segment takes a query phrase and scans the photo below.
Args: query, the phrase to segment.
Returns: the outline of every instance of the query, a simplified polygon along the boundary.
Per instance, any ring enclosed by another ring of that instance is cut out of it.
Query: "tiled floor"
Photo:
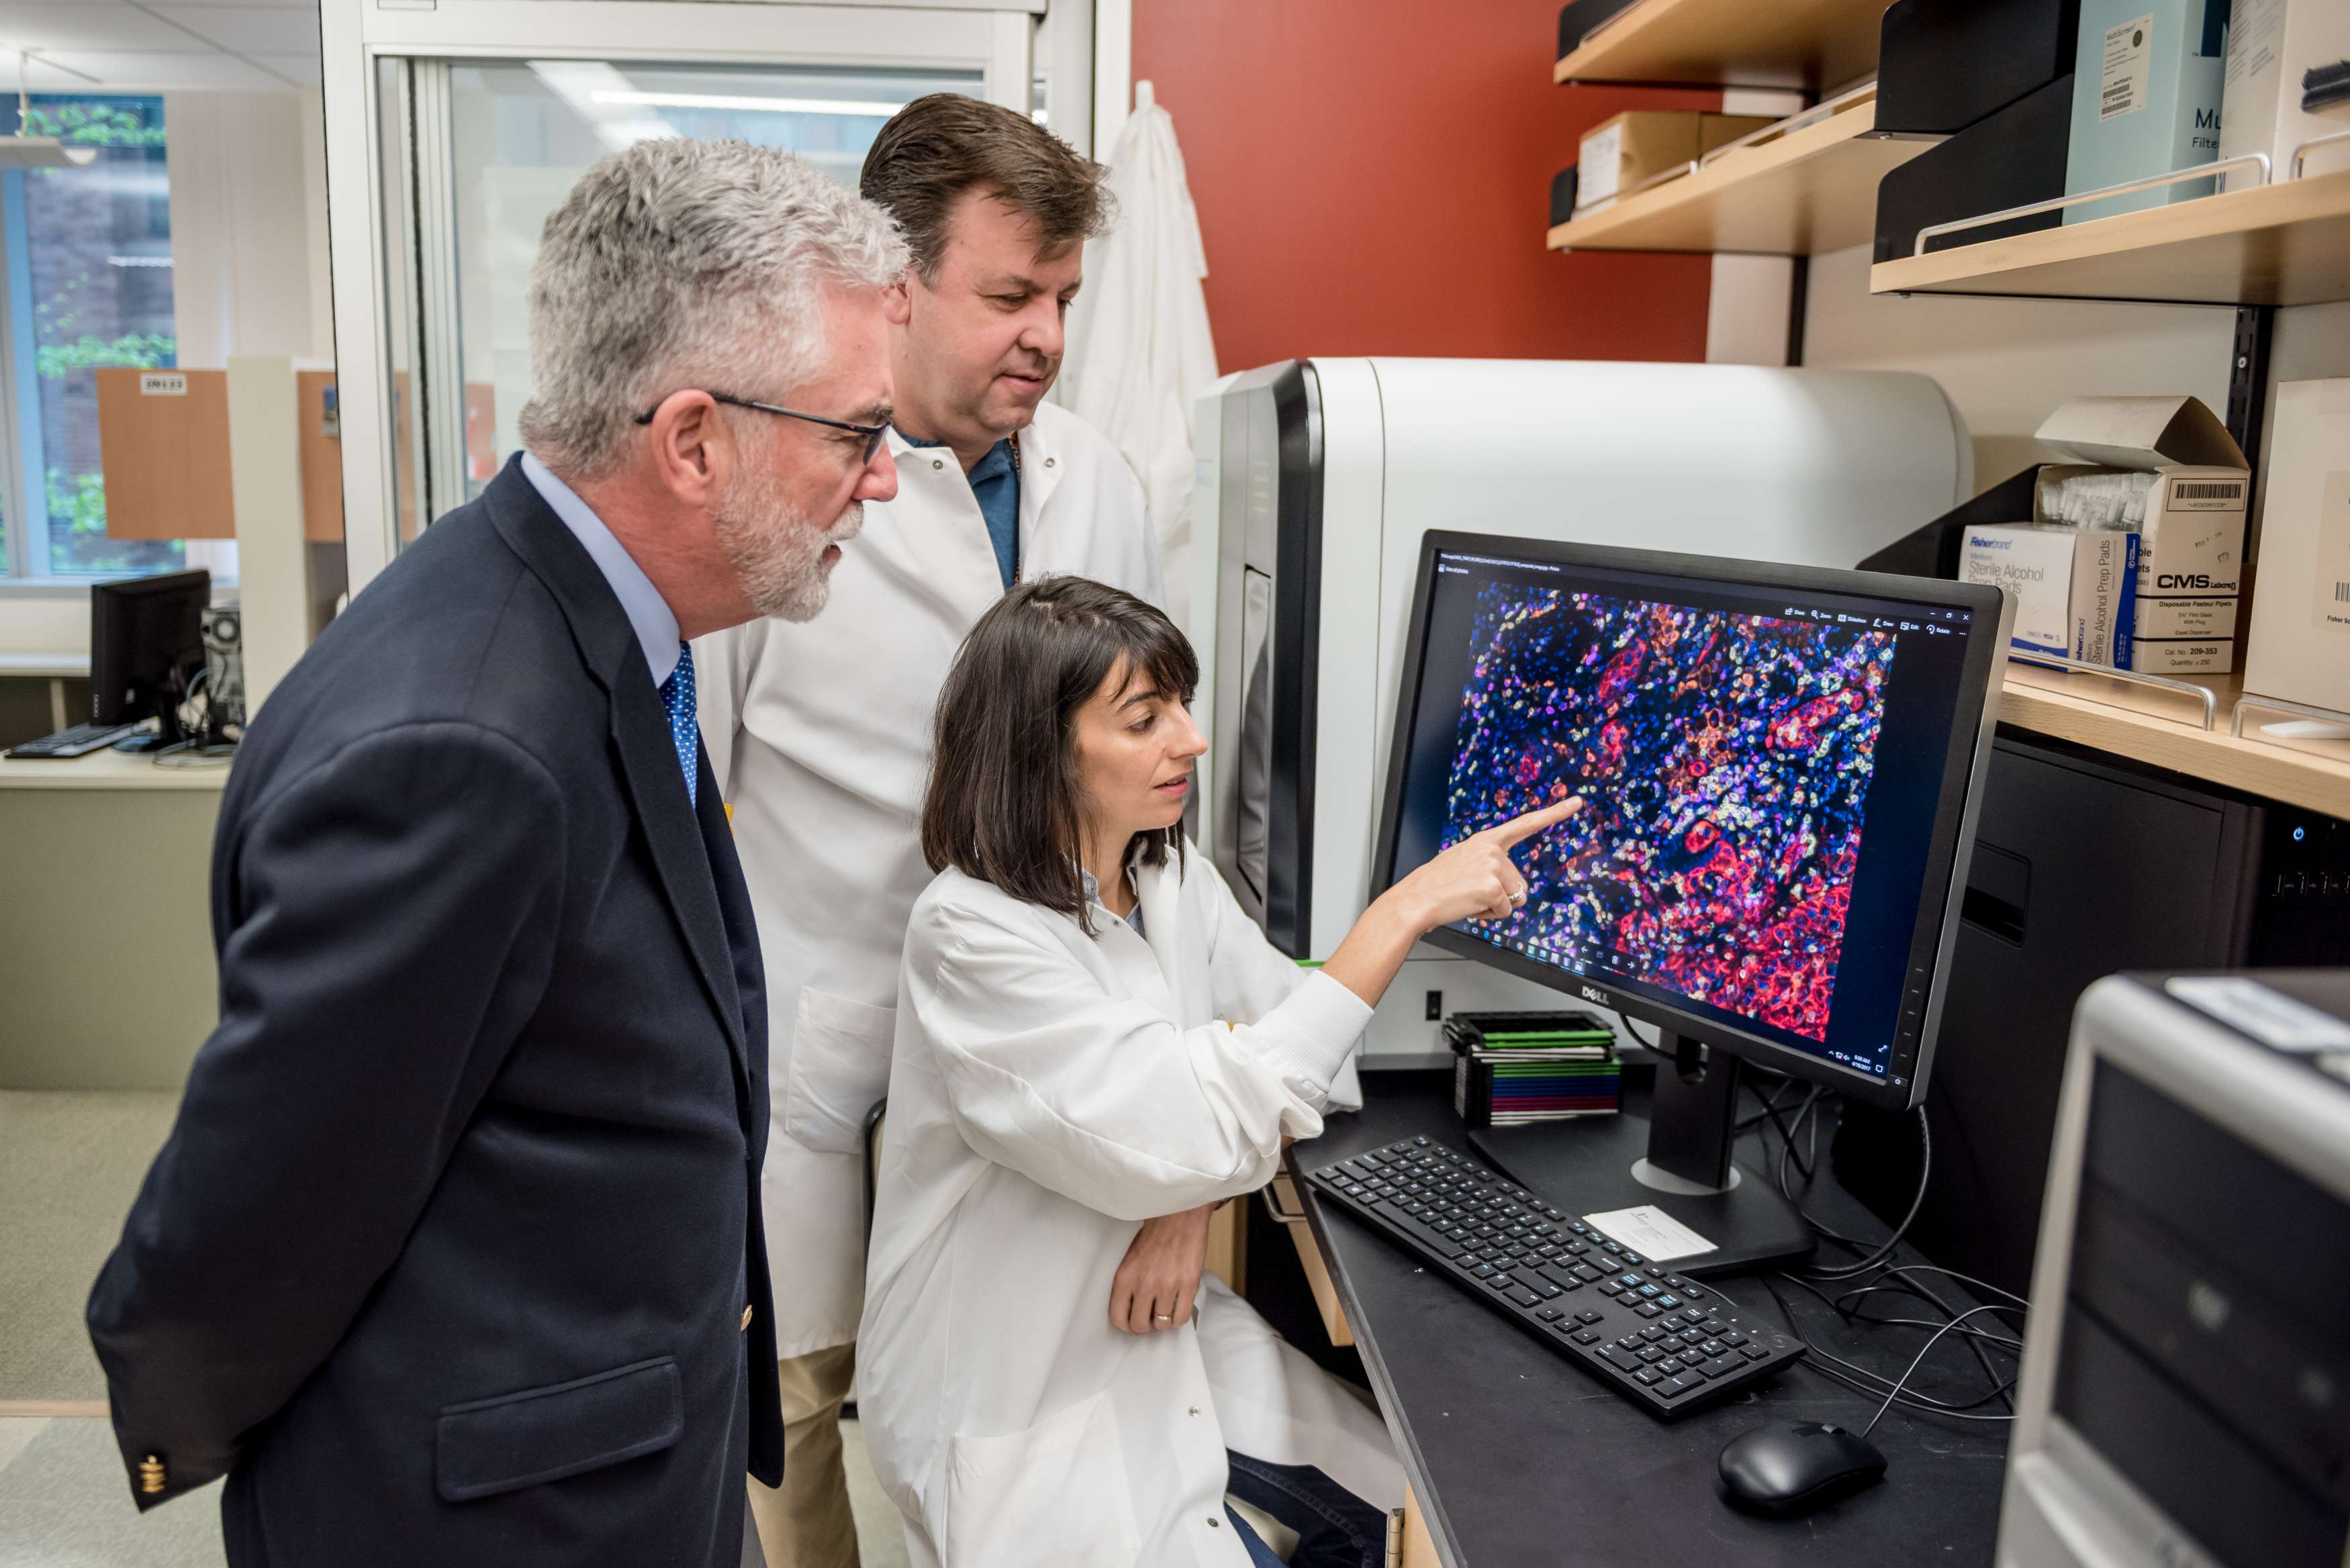
[[[158,1094],[43,1094],[0,1092],[0,1568],[218,1568],[223,1563],[216,1490],[207,1489],[141,1515],[133,1504],[104,1417],[47,1414],[63,1401],[102,1410],[103,1381],[80,1325],[83,1301],[153,1154],[167,1135],[176,1096]],[[865,1568],[904,1568],[907,1559],[899,1516],[874,1480],[856,1423],[844,1424],[852,1498]]]

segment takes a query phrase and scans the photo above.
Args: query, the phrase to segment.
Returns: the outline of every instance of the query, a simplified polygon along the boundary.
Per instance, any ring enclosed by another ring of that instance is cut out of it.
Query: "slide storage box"
[[[2244,683],[2248,692],[2350,712],[2350,379],[2280,383],[2276,389],[2259,561],[2258,587],[2248,632]]]

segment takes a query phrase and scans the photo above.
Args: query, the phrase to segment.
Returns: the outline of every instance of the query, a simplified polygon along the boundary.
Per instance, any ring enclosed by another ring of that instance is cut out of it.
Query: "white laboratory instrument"
[[[1893,372],[1587,361],[1315,358],[1284,362],[1229,379],[1200,404],[1192,633],[1212,674],[1197,714],[1211,737],[1210,788],[1194,832],[1275,943],[1298,959],[1326,958],[1366,905],[1378,810],[1420,537],[1434,528],[1847,568],[1971,494],[1971,444],[1963,420],[1930,378]],[[1388,993],[1366,1042],[1366,1064],[1404,1066],[1445,1061],[1439,1023],[1448,1012],[1559,1006],[1558,993],[1424,946]]]

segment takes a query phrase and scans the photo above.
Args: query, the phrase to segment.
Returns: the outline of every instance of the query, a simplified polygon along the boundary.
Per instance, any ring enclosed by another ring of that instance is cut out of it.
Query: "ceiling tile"
[[[43,53],[68,50],[157,53],[207,52],[207,43],[150,14],[128,5],[42,4],[0,4],[0,61],[12,67],[14,52],[19,48]]]
[[[286,84],[246,62],[224,54],[191,54],[55,51],[50,57],[56,63],[94,78],[109,88],[152,89],[173,88],[227,90],[281,90]]]
[[[249,57],[254,62],[291,81],[305,85],[316,85],[323,79],[322,57],[316,51],[299,55],[254,54]]]
[[[244,6],[158,6],[157,15],[191,30],[222,48],[243,54],[276,53],[280,54],[315,53],[319,47],[319,24],[316,13],[295,9]]]

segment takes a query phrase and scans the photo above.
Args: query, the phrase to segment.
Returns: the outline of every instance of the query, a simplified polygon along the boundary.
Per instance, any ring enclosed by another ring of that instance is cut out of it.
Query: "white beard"
[[[827,548],[854,538],[862,527],[862,503],[851,503],[827,528],[817,524],[802,510],[785,500],[785,489],[775,467],[763,458],[743,466],[710,514],[714,534],[747,598],[760,614],[798,622],[814,618],[827,602],[830,565],[824,557]]]

